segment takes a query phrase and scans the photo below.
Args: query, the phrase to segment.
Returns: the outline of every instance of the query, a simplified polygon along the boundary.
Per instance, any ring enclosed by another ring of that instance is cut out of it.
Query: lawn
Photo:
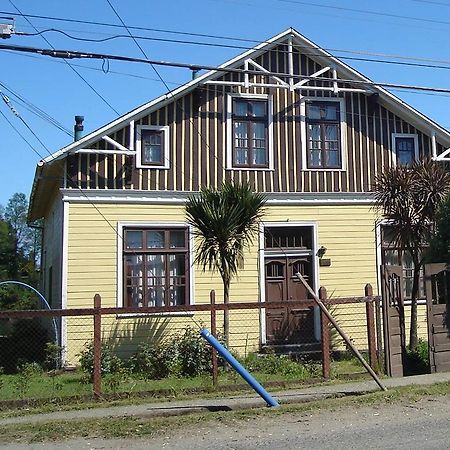
[[[37,402],[41,404],[48,402],[65,403],[64,399],[68,400],[75,397],[79,400],[92,400],[93,388],[88,376],[81,371],[65,372],[54,374],[41,371],[35,366],[14,375],[0,374],[0,409],[4,410],[11,407],[11,401],[24,400],[24,404]],[[245,382],[233,370],[220,370],[217,389],[213,389],[212,378],[209,374],[193,377],[170,377],[157,380],[148,380],[141,374],[122,373],[105,375],[102,379],[102,392],[109,397],[121,397],[125,394],[130,397],[147,395],[151,397],[169,397],[204,392],[239,390],[245,389]],[[289,385],[310,384],[321,381],[321,368],[319,364],[313,363],[293,365],[284,361],[280,362],[274,357],[256,365],[252,360],[247,361],[247,367],[255,378],[264,385],[285,387]],[[354,359],[332,362],[332,378],[341,379],[359,375],[364,372],[362,366]]]

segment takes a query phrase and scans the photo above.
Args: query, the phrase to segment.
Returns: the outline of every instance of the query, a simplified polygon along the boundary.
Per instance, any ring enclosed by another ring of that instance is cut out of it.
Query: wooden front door
[[[286,257],[265,258],[265,282],[267,307],[266,312],[266,335],[268,344],[295,344],[315,342],[314,335],[314,307],[290,306],[291,301],[308,300],[309,296],[305,288],[295,275],[299,271],[314,289],[313,281],[312,256],[286,256]],[[270,302],[283,302],[287,305],[282,308],[270,308]]]

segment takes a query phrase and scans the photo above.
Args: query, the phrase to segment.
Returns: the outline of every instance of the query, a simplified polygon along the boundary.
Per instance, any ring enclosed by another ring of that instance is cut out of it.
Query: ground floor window
[[[124,285],[124,306],[133,307],[158,307],[184,305],[189,303],[189,283],[188,228],[182,227],[165,229],[161,228],[133,228],[124,228],[123,251]]]

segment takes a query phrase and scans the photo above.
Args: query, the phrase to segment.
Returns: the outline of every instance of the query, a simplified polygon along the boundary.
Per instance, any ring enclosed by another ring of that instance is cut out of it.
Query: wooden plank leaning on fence
[[[360,353],[329,312],[323,303],[319,298],[300,273],[296,273],[297,278],[300,280],[313,298],[323,314],[325,314],[328,318],[328,319],[336,329],[342,337],[346,343],[363,365],[378,385],[384,392],[388,389],[381,383],[381,381],[377,375],[370,366],[364,359]]]

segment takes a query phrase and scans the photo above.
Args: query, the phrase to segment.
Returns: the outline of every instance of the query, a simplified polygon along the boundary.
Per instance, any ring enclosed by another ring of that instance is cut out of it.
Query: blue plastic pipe
[[[207,329],[201,329],[200,335],[221,355],[246,382],[265,400],[268,406],[273,407],[277,407],[280,405],[270,395],[254,378],[233,356]]]

